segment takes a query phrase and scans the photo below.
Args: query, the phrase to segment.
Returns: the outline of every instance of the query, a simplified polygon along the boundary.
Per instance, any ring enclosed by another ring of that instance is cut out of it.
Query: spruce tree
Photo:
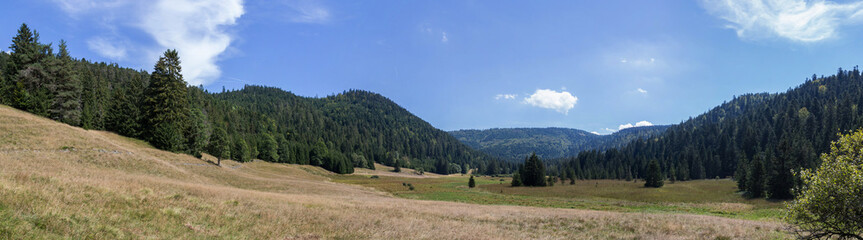
[[[645,182],[644,186],[647,187],[658,188],[664,186],[662,175],[658,161],[654,159],[649,162],[647,171],[647,175],[645,177]]]
[[[523,182],[522,184],[521,174],[520,176],[519,172],[515,172],[512,177],[511,186],[514,187],[522,186]]]
[[[476,185],[476,181],[475,183],[474,177],[472,174],[469,179],[469,180],[468,184],[469,188],[474,188]]]
[[[746,195],[751,198],[759,198],[764,196],[764,189],[765,175],[764,164],[766,157],[764,153],[758,153],[749,165],[749,169],[747,172]]]
[[[201,153],[207,145],[210,137],[210,133],[208,121],[200,109],[190,109],[188,123],[185,133],[186,143],[186,148],[188,153],[199,158],[203,155]]]
[[[263,133],[259,135],[261,136],[259,150],[260,152],[258,157],[262,160],[269,161],[273,162],[278,161],[279,157],[278,152],[278,144],[275,139],[271,134],[267,133]]]
[[[144,105],[145,109],[149,141],[156,147],[162,149],[176,152],[184,150],[185,139],[182,133],[186,126],[188,115],[187,85],[181,74],[181,68],[178,53],[174,50],[167,50],[155,65],[149,85],[145,92]]]
[[[49,111],[50,118],[72,125],[79,126],[81,117],[81,84],[78,78],[77,74],[74,70],[74,64],[68,52],[66,42],[61,40],[59,46],[59,51],[50,68],[50,74],[56,88],[54,95],[53,103]]]
[[[532,153],[530,157],[528,157],[520,170],[520,173],[522,181],[521,181],[524,186],[545,186],[546,184],[545,167],[541,160],[537,157],[535,153]]]
[[[237,138],[234,142],[234,148],[231,152],[233,155],[233,160],[241,162],[246,162],[250,161],[250,148],[249,146],[244,139],[240,138]]]

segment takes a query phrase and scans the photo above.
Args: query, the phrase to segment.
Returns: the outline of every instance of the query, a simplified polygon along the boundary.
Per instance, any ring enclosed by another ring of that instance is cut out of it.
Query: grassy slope
[[[225,160],[222,168],[186,155],[170,153],[150,148],[146,143],[105,132],[85,130],[64,125],[0,105],[0,238],[85,238],[89,239],[156,238],[202,239],[207,238],[269,238],[305,239],[328,238],[353,239],[359,238],[394,239],[474,239],[635,238],[768,238],[780,236],[775,232],[783,227],[776,223],[682,214],[627,213],[510,206],[495,206],[395,198],[391,194],[359,186],[330,182],[335,176],[315,167],[275,164],[260,162],[241,164]]]

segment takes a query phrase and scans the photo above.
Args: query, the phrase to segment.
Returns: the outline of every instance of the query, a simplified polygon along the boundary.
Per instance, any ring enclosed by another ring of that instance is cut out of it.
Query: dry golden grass
[[[369,188],[330,182],[330,173],[314,167],[255,162],[242,164],[224,160],[222,168],[187,155],[170,153],[153,149],[145,143],[106,132],[85,130],[61,124],[0,105],[0,239],[60,238],[107,239],[149,238],[194,239],[224,238],[255,239],[582,239],[754,239],[786,237],[779,230],[783,227],[776,223],[728,219],[709,216],[610,212],[510,206],[478,205],[448,202],[401,199]]]

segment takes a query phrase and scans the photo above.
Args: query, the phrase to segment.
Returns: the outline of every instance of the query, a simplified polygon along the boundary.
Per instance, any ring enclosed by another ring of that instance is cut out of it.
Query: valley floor
[[[198,239],[221,238],[278,239],[618,239],[750,239],[785,238],[784,225],[774,221],[753,220],[694,214],[641,211],[604,211],[504,205],[490,205],[444,201],[419,200],[399,192],[342,183],[356,178],[371,179],[368,175],[339,176],[314,167],[259,162],[245,163],[223,161],[223,167],[216,166],[209,161],[153,149],[143,142],[100,131],[90,131],[61,124],[0,105],[0,239],[61,238],[110,239],[143,238]],[[508,191],[494,187],[492,179],[483,179],[480,192]],[[417,181],[454,181],[448,177],[410,179]],[[399,176],[381,176],[381,180],[403,178]],[[418,188],[429,187],[425,183],[413,184]],[[506,193],[511,196],[524,196],[517,193]]]

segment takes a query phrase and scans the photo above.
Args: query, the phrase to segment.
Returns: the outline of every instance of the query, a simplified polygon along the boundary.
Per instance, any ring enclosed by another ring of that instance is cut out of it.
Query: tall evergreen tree
[[[234,147],[232,151],[231,152],[233,155],[233,160],[241,162],[247,162],[251,160],[250,153],[250,148],[249,146],[244,139],[240,138],[237,138],[234,142]]]
[[[158,148],[175,152],[184,150],[185,146],[185,139],[182,133],[185,128],[188,117],[187,85],[181,74],[181,68],[178,53],[174,50],[167,50],[155,65],[151,77],[150,83],[145,92],[144,104],[149,134],[149,142]]]
[[[528,157],[520,170],[521,181],[524,186],[546,186],[545,166],[535,153],[532,153],[530,157]]]
[[[49,111],[50,118],[72,125],[76,126],[80,124],[81,114],[81,85],[74,67],[71,57],[68,52],[66,42],[61,40],[59,46],[59,51],[56,57],[53,61],[49,69],[49,73],[56,88],[54,95],[53,103]]]
[[[186,143],[186,148],[188,153],[199,158],[203,155],[201,153],[207,145],[210,137],[210,129],[206,117],[200,109],[190,109],[188,122],[185,133]]]
[[[661,170],[658,162],[655,158],[648,163],[647,175],[644,177],[645,182],[644,186],[647,187],[657,188],[662,187],[664,183]]]
[[[262,133],[261,135],[259,150],[260,151],[259,156],[260,160],[270,161],[274,162],[279,160],[278,149],[278,144],[275,139],[271,134],[267,133]]]
[[[231,145],[229,141],[227,133],[224,128],[217,126],[213,129],[213,132],[210,136],[209,146],[208,144],[207,152],[211,154],[217,158],[217,165],[220,165],[221,160],[224,159],[230,158],[231,154]]]
[[[476,183],[473,175],[471,175],[469,179],[469,180],[468,184],[469,188],[474,188],[476,185]]]
[[[763,197],[764,193],[765,173],[764,164],[767,160],[765,155],[763,152],[757,154],[755,158],[750,162],[749,169],[747,172],[746,195],[751,198],[756,198]]]

